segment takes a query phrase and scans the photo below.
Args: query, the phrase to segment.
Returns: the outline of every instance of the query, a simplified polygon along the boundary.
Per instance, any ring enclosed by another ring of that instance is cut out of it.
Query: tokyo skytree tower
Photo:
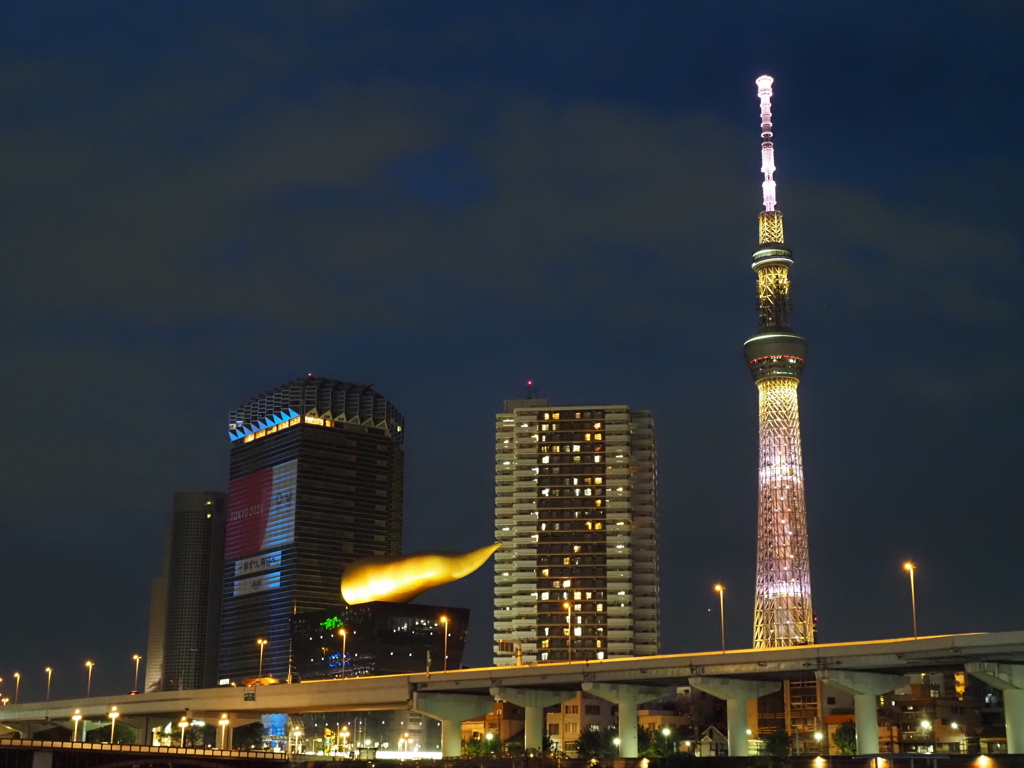
[[[761,109],[763,193],[764,209],[759,215],[759,245],[753,255],[753,269],[756,273],[759,316],[759,332],[743,344],[745,356],[759,393],[759,477],[758,540],[753,648],[774,648],[814,643],[814,631],[797,389],[807,355],[807,340],[792,330],[789,270],[793,263],[792,252],[784,246],[782,213],[776,209],[775,167],[771,116],[772,77],[762,76],[756,80]]]

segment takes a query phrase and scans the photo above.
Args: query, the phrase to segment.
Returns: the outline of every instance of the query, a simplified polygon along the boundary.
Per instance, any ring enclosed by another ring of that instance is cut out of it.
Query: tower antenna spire
[[[807,356],[807,339],[792,330],[789,269],[793,264],[792,253],[783,243],[782,213],[776,210],[771,102],[773,78],[766,75],[756,79],[761,116],[763,191],[764,210],[759,213],[760,244],[753,254],[753,268],[757,276],[759,331],[744,344],[745,355],[759,394],[758,547],[755,589],[754,648],[771,648],[814,643],[814,616],[812,604],[800,427],[797,390]]]
[[[771,76],[761,75],[756,81],[760,103],[762,144],[761,151],[761,169],[764,176],[762,187],[764,209],[759,215],[759,232],[761,245],[772,242],[782,244],[784,240],[781,212],[776,211],[776,183],[774,179],[775,165],[774,146],[773,142],[771,98],[773,94],[772,87],[774,80]]]

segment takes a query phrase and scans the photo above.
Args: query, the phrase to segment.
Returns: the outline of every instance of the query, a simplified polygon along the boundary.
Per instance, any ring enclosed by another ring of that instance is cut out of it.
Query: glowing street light
[[[94,662],[88,661],[85,664],[88,670],[87,683],[87,694],[86,698],[90,698],[91,692],[91,679],[94,666]]]
[[[913,635],[916,640],[918,636],[916,610],[916,600],[914,576],[916,566],[911,562],[909,561],[904,564],[904,569],[909,572],[912,601],[913,627]]]
[[[52,668],[48,667],[44,669],[47,675],[47,688],[46,701],[48,702],[50,699],[50,694],[52,674]]]
[[[260,649],[259,671],[258,677],[261,678],[263,677],[262,672],[264,651],[265,647],[268,643],[268,641],[264,639],[259,639],[256,641]]]
[[[721,641],[722,651],[724,654],[726,650],[725,635],[724,604],[724,594],[725,590],[724,586],[720,584],[716,584],[714,588],[719,595],[720,599],[720,612],[721,634]]]
[[[670,729],[668,727],[664,727],[661,732],[664,737],[669,737],[671,733]]]
[[[338,634],[342,637],[343,644],[342,665],[342,678],[346,679],[346,668],[347,646],[347,630],[343,628],[338,630]]]
[[[221,742],[220,749],[230,749],[230,746],[227,742],[226,729],[230,722],[226,713],[223,713],[218,723],[221,727]]]
[[[185,734],[188,727],[189,723],[188,719],[183,715],[178,724],[178,725],[181,730],[181,735],[180,744],[181,748],[185,748]]]
[[[72,742],[77,742],[77,737],[78,725],[82,717],[80,710],[76,709],[74,714],[72,715],[73,725]]]
[[[15,672],[13,675],[15,679],[16,683],[15,695],[14,702],[17,706],[19,697],[20,683],[20,677],[21,677],[19,672]]]
[[[921,721],[921,726],[923,730],[930,730],[931,726],[931,724],[928,720],[925,720]]]
[[[133,688],[133,692],[138,693],[138,686],[139,666],[142,656],[138,654],[136,654],[131,657],[135,662],[135,675]]]
[[[621,744],[621,740],[618,736],[613,739],[613,744],[618,748]]]
[[[448,647],[449,625],[449,620],[447,616],[443,616],[439,619],[445,628],[444,639],[444,661],[443,670],[447,672],[448,666]]]
[[[117,710],[117,706],[113,706],[108,716],[111,720],[110,744],[115,744],[115,735],[116,719],[121,715]]]

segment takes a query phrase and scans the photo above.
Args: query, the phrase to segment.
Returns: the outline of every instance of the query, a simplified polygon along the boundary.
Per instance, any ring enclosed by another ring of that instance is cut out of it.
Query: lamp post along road
[[[20,673],[16,672],[15,671],[14,676],[16,684],[14,702],[16,706],[18,704],[20,685]]]
[[[115,738],[116,720],[120,714],[114,706],[108,716],[111,718],[110,744],[115,744]]]
[[[720,612],[721,634],[721,641],[722,651],[724,654],[726,650],[725,631],[724,608],[724,594],[725,588],[720,584],[715,584],[715,591],[718,592],[720,599]]]
[[[263,663],[264,649],[268,642],[267,640],[263,639],[258,639],[257,643],[259,647],[260,656],[259,657],[259,670],[258,677],[261,678],[263,677],[262,673]]]
[[[80,711],[76,709],[74,715],[72,716],[73,724],[72,743],[77,741],[78,726],[79,722],[82,718]]]
[[[139,666],[142,656],[138,654],[136,654],[132,657],[135,662],[135,675],[134,680],[133,691],[137,693],[138,691],[138,686]]]
[[[90,698],[91,694],[91,680],[93,668],[95,666],[93,662],[87,661],[85,665],[88,669],[87,680],[87,693],[86,698]]]
[[[47,686],[46,701],[49,702],[50,698],[51,683],[52,677],[52,668],[48,667],[44,669],[47,675]]]
[[[444,671],[448,671],[448,638],[449,620],[447,616],[443,616],[439,619],[444,626],[444,652],[443,667]]]
[[[346,675],[347,639],[347,630],[343,628],[339,630],[339,634],[342,638],[343,645],[342,662],[342,678],[345,679]]]
[[[913,636],[916,640],[918,636],[916,608],[916,602],[915,583],[914,579],[916,566],[911,562],[908,561],[903,567],[909,572],[910,580],[912,603],[913,631]]]

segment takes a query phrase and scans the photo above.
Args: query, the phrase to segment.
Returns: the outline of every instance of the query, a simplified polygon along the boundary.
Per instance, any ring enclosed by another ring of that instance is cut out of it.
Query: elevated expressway
[[[777,649],[665,655],[525,666],[512,666],[249,687],[231,687],[17,704],[0,709],[0,722],[17,729],[19,723],[68,721],[77,709],[85,720],[105,721],[114,706],[125,719],[160,716],[176,719],[183,714],[215,720],[224,712],[234,719],[254,718],[266,713],[301,713],[399,709],[413,709],[442,721],[442,750],[446,756],[460,754],[460,722],[490,712],[496,698],[522,706],[526,709],[526,748],[540,748],[543,735],[543,709],[572,697],[581,689],[618,704],[622,757],[637,756],[637,705],[671,694],[675,686],[690,685],[727,701],[730,754],[747,755],[747,701],[778,690],[783,680],[818,679],[854,695],[860,754],[878,753],[876,697],[907,684],[906,674],[961,669],[1002,690],[1006,711],[1008,752],[1024,754],[1024,631],[1014,631],[805,646]]]

